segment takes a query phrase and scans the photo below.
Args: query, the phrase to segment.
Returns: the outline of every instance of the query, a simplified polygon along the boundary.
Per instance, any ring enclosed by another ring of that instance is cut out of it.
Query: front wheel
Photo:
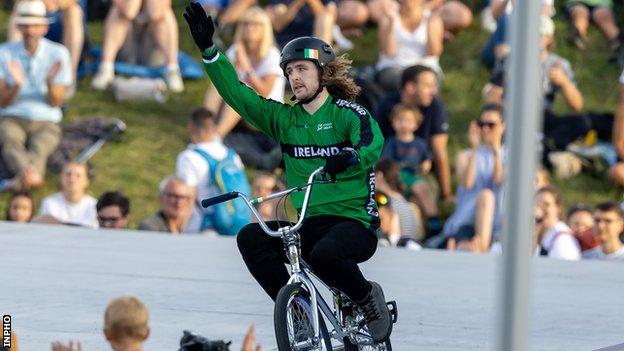
[[[313,325],[313,314],[319,311],[313,311],[309,292],[303,288],[300,284],[288,284],[279,291],[275,304],[274,313],[274,323],[277,343],[279,351],[332,351],[331,341],[321,314],[319,313],[319,320],[320,338],[316,337]]]

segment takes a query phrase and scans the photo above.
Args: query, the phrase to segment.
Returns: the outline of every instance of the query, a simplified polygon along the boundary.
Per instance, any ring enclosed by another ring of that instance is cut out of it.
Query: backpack
[[[228,148],[227,156],[223,159],[218,161],[213,158],[206,152],[198,148],[191,149],[199,154],[208,162],[210,170],[209,179],[207,186],[212,187],[217,194],[214,195],[235,191],[242,193],[248,196],[251,194],[250,186],[244,171],[237,166],[234,161],[236,154],[233,149]],[[241,228],[250,222],[251,212],[245,203],[241,200],[237,201],[230,201],[218,204],[211,207],[212,211],[205,213],[202,221],[201,230],[209,228],[214,228],[220,235],[236,235]]]

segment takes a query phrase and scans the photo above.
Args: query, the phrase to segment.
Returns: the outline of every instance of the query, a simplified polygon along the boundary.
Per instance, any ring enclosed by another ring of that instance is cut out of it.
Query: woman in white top
[[[281,102],[284,100],[285,79],[279,65],[280,53],[276,46],[270,19],[266,12],[258,7],[252,7],[243,14],[235,33],[233,45],[228,49],[226,54],[234,64],[240,80],[252,88],[261,96]],[[226,145],[233,147],[240,156],[245,164],[263,169],[272,170],[281,160],[281,153],[278,145],[243,122],[240,117],[231,107],[224,103],[216,89],[212,86],[205,95],[204,106],[213,113],[219,116],[217,126],[217,133],[223,138]]]
[[[444,28],[441,18],[426,8],[424,0],[405,0],[400,3],[399,11],[388,8],[379,23],[378,40],[380,44],[380,53],[376,68],[378,72],[377,81],[385,90],[398,90],[403,69],[418,64],[427,65],[440,73],[438,61],[443,49],[443,36]]]
[[[39,212],[39,217],[32,221],[40,222],[78,225],[93,228],[98,228],[98,224],[96,206],[97,200],[86,193],[89,185],[88,172],[88,166],[84,163],[69,162],[64,165],[62,170],[60,179],[61,191],[43,199],[41,205]]]
[[[562,216],[562,196],[560,190],[553,186],[547,186],[538,190],[536,197],[535,218],[536,223],[535,228],[535,238],[534,245],[536,254],[553,258],[569,260],[579,260],[581,256],[579,244],[572,234],[572,230],[561,220]]]

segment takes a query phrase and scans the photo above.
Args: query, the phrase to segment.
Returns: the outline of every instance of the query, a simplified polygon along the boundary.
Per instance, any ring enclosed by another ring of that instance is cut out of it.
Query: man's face
[[[301,101],[311,97],[315,94],[319,86],[319,72],[315,63],[307,60],[296,60],[288,63],[286,67],[286,72],[292,90],[296,98]]]
[[[597,237],[603,242],[610,241],[619,238],[620,233],[624,230],[624,222],[620,216],[614,211],[609,211],[605,212],[601,211],[596,211],[594,215],[595,225],[595,232]]]
[[[23,37],[26,42],[34,40],[38,40],[47,34],[49,26],[46,24],[30,24],[28,25],[18,25],[18,30],[22,33]]]
[[[164,191],[159,198],[162,210],[166,218],[178,218],[190,215],[195,198],[194,188],[186,185],[178,181],[170,181],[167,185]]]
[[[408,89],[408,93],[413,96],[415,101],[418,106],[426,107],[430,105],[432,101],[437,94],[438,93],[437,80],[435,73],[427,71],[419,74],[415,81],[408,83],[406,87]]]
[[[102,208],[97,214],[99,224],[100,228],[122,229],[127,227],[128,217],[123,216],[122,212],[120,207],[116,205],[110,205]]]

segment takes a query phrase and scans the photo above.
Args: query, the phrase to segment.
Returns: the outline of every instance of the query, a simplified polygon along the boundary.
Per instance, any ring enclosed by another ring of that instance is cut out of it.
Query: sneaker
[[[92,88],[96,90],[101,90],[99,91],[105,90],[111,85],[115,77],[114,72],[114,67],[108,67],[100,66],[97,73],[94,77],[91,83]]]
[[[164,78],[166,83],[169,90],[175,93],[179,93],[184,91],[184,86],[180,70],[179,68],[167,68]]]
[[[362,301],[357,304],[364,315],[369,332],[375,343],[379,343],[388,339],[392,330],[392,322],[390,312],[386,304],[382,288],[377,282],[370,281],[372,288],[367,297]]]

